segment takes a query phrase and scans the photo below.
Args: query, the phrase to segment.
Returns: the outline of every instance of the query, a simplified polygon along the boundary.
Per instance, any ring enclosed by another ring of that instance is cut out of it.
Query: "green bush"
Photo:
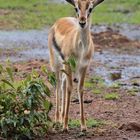
[[[48,87],[44,83],[43,79],[39,77],[39,75],[35,71],[31,74],[21,81],[15,81],[14,77],[13,76],[13,71],[10,67],[4,68],[0,65],[0,137],[15,139],[33,139],[36,137],[41,137],[45,135],[48,129],[49,125],[51,121],[48,115],[52,105],[50,101],[49,102],[48,97],[50,97],[50,91]]]

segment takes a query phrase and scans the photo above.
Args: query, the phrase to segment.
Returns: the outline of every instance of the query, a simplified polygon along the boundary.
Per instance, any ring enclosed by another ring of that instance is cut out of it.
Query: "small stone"
[[[74,99],[70,102],[79,104],[79,99]]]
[[[111,80],[115,81],[116,80],[121,79],[121,72],[120,71],[118,72],[114,72],[110,74],[111,78]]]
[[[134,86],[135,86],[139,87],[140,85],[140,83],[138,83],[134,82],[133,85]]]
[[[92,103],[93,100],[85,100],[84,102],[85,104],[89,104]]]

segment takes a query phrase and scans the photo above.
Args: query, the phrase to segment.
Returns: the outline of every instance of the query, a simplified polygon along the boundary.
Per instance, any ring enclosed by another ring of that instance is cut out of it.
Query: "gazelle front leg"
[[[66,91],[66,75],[64,74],[62,74],[62,83],[61,87],[62,97],[61,112],[61,116],[60,121],[62,124],[64,121],[65,109],[65,105]]]
[[[80,113],[81,117],[80,115],[81,119],[81,131],[86,131],[86,126],[84,114],[84,110],[83,99],[83,88],[85,76],[87,68],[87,66],[80,68],[79,71],[79,77],[78,86],[78,90],[80,105]]]
[[[68,116],[70,103],[70,99],[73,86],[72,83],[72,72],[70,66],[66,66],[66,71],[68,75],[66,75],[66,100],[65,113],[64,118],[63,131],[67,131],[68,129]]]

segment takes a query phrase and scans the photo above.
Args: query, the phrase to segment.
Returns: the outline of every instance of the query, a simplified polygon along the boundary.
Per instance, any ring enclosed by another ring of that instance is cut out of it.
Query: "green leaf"
[[[26,79],[27,83],[28,82],[32,80],[32,76],[30,75],[28,75]]]
[[[32,73],[32,74],[34,78],[38,78],[39,77],[39,73],[35,70],[33,68]]]
[[[11,80],[14,81],[13,74],[13,72],[11,68],[7,67],[6,70]]]
[[[46,85],[44,88],[44,92],[49,98],[50,96],[50,90]]]
[[[73,56],[69,57],[69,58],[67,62],[70,66],[72,71],[75,71],[76,69],[76,60],[74,56]]]
[[[52,86],[56,86],[56,82],[57,84],[55,73],[48,73],[48,79]]]
[[[5,83],[14,89],[16,88],[8,81],[4,79],[2,79],[2,82]]]
[[[47,112],[49,111],[51,107],[51,103],[50,102],[46,100],[45,102],[44,100],[44,106]]]
[[[1,64],[0,66],[0,74],[1,74],[3,70],[3,66]]]
[[[45,65],[44,64],[41,68],[42,72],[46,74],[48,74],[48,71]]]

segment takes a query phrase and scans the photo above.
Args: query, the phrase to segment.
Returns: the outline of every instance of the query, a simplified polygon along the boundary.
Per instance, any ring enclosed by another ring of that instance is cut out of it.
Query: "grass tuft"
[[[107,94],[103,97],[107,100],[114,100],[119,99],[119,95],[116,93],[109,93]]]
[[[86,122],[87,127],[89,128],[98,127],[106,123],[103,122],[105,121],[100,120],[96,120],[96,119],[89,118]],[[75,128],[80,127],[80,120],[70,120],[69,123],[69,127],[71,128]]]
[[[97,94],[97,95],[102,93],[102,90],[98,89],[93,89],[93,94]]]

